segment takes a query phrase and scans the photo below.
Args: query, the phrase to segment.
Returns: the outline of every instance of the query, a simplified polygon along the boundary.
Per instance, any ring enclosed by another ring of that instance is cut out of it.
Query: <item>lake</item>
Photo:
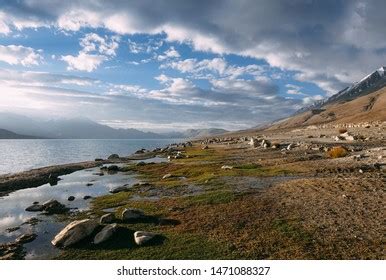
[[[121,156],[126,156],[141,148],[152,149],[158,147],[162,147],[171,143],[182,142],[182,139],[46,139],[10,140],[0,140],[0,174],[14,173],[47,166],[93,160],[96,158],[106,158],[111,154],[115,153]]]

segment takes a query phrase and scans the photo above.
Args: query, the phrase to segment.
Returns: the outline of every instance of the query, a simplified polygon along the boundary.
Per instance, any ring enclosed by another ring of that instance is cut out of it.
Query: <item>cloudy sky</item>
[[[132,127],[144,130],[171,130],[200,127],[219,127],[229,129],[243,129],[283,117],[308,104],[335,93],[386,63],[386,1],[295,0],[291,1],[281,0],[260,1],[256,0],[208,0],[107,1],[97,0],[0,0],[0,111],[51,117],[85,117],[116,127]]]

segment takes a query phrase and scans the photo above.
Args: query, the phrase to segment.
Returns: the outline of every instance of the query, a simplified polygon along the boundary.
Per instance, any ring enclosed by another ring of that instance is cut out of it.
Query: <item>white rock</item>
[[[172,174],[168,173],[170,174],[166,174],[161,178],[163,179],[167,179],[172,177]]]
[[[226,170],[234,169],[233,168],[232,166],[224,165],[220,168]]]
[[[142,245],[146,243],[155,237],[157,234],[149,232],[142,231],[138,231],[134,233],[134,239],[136,244],[138,245]]]
[[[106,241],[110,239],[116,231],[117,229],[117,224],[112,224],[105,226],[94,238],[94,244],[99,244]]]
[[[98,225],[98,224],[95,220],[87,219],[75,221],[66,226],[63,230],[59,232],[51,242],[54,246],[63,247],[68,247],[78,242],[92,234]]]
[[[122,213],[122,220],[125,220],[136,219],[144,217],[144,212],[142,210],[131,208],[126,208]]]

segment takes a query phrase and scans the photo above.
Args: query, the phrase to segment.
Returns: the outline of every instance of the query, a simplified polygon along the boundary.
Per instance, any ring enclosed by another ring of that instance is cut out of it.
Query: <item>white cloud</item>
[[[117,36],[113,36],[109,38],[106,35],[105,38],[104,38],[95,33],[88,33],[80,40],[80,44],[83,48],[83,50],[82,51],[86,53],[95,52],[106,55],[107,56],[115,56],[116,54],[116,50],[118,49],[119,45],[120,38]]]
[[[305,94],[301,92],[302,87],[296,85],[290,84],[286,84],[287,92],[287,94],[296,95],[303,95]]]
[[[170,47],[169,49],[165,51],[163,55],[158,55],[157,59],[160,61],[162,61],[168,59],[179,58],[180,56],[180,55],[177,50],[176,51],[174,47]]]
[[[19,45],[10,45],[6,46],[4,45],[0,45],[0,61],[3,61],[11,65],[19,65],[28,66],[39,65],[43,59],[41,54],[43,50],[36,50],[32,48]]]
[[[77,70],[91,72],[98,68],[98,67],[106,58],[105,56],[101,55],[97,55],[89,54],[82,52],[81,52],[76,56],[69,55],[63,56],[62,55],[61,60],[65,61],[68,65],[67,69],[70,70]]]
[[[80,39],[80,44],[83,48],[77,56],[69,55],[61,56],[61,60],[66,62],[68,65],[67,70],[75,70],[91,72],[95,70],[105,61],[110,59],[116,55],[116,51],[119,46],[120,36],[115,36],[107,37],[109,36],[102,37],[95,33],[87,33],[84,37]]]

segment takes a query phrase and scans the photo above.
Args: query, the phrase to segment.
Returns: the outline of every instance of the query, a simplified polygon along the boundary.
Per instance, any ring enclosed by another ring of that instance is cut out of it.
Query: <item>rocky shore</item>
[[[383,240],[383,211],[385,198],[386,168],[386,123],[375,126],[309,127],[276,131],[260,131],[236,134],[177,144],[151,151],[141,150],[132,156],[121,159],[117,154],[106,160],[80,164],[76,168],[87,168],[109,163],[101,167],[101,172],[110,172],[111,177],[115,174],[135,174],[139,182],[118,187],[108,194],[91,199],[89,210],[74,212],[51,213],[66,222],[64,227],[56,233],[51,243],[62,250],[56,258],[65,259],[384,259]],[[0,257],[5,258],[19,258],[21,240],[0,246]],[[165,162],[154,163],[140,160],[157,155],[169,159]],[[44,179],[54,172],[46,169]],[[19,182],[28,182],[32,175]],[[23,174],[13,175],[23,179]],[[57,171],[56,178],[64,171]]]

